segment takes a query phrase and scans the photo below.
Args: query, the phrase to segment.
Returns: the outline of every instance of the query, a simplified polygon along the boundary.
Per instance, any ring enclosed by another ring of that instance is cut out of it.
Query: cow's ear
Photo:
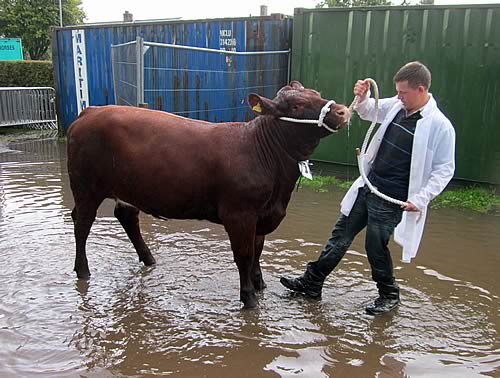
[[[250,106],[254,112],[260,115],[276,115],[277,113],[276,104],[271,100],[253,93],[251,93],[248,98],[248,102]]]
[[[299,89],[297,90],[304,89],[304,86],[298,81],[295,80],[291,81],[289,85],[294,89]]]

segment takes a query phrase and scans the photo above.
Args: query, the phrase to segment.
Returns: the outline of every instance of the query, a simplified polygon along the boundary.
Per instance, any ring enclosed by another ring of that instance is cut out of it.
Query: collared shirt
[[[391,197],[404,201],[408,199],[408,189],[413,142],[417,121],[422,118],[420,110],[416,111],[407,117],[405,109],[401,109],[394,118],[384,134],[383,138],[372,168],[368,177],[371,183],[381,192]]]

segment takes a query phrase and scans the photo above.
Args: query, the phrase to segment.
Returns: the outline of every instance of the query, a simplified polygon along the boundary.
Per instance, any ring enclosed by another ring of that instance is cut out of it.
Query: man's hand
[[[367,80],[358,80],[355,85],[353,91],[355,96],[358,96],[360,102],[364,100],[370,87],[370,82]]]
[[[412,203],[408,201],[405,204],[401,205],[401,208],[405,211],[416,212],[420,210]]]

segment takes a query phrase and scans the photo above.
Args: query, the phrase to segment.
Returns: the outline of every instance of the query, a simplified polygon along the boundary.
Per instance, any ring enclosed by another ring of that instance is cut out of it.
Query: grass
[[[488,213],[499,212],[500,204],[500,197],[494,189],[475,186],[453,189],[449,189],[439,195],[436,199],[432,201],[432,209],[450,208],[454,208],[474,211],[482,213]],[[319,176],[313,176],[313,180],[302,178],[300,186],[309,187],[318,192],[327,192],[333,187],[339,188],[343,190],[347,191],[351,185],[353,181],[342,180],[334,176]]]
[[[500,205],[500,197],[494,189],[485,188],[474,186],[452,190],[447,190],[439,195],[432,203],[432,208],[436,209],[443,208],[455,208],[471,210],[483,213],[488,213],[495,212]]]
[[[330,187],[336,187],[344,190],[348,190],[351,185],[353,181],[341,180],[334,176],[323,176],[319,175],[315,176],[313,174],[313,180],[309,180],[304,178],[301,179],[300,186],[309,187],[318,192],[328,192]]]

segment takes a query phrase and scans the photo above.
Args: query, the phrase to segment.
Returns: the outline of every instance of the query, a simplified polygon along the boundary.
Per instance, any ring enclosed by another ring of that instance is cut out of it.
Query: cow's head
[[[263,97],[253,93],[249,95],[248,101],[253,111],[260,115],[269,115],[277,118],[282,117],[292,118],[298,120],[318,120],[323,109],[329,101],[322,98],[319,92],[306,88],[299,81],[292,81],[290,84],[280,89],[273,100]],[[323,122],[327,125],[329,129],[335,130],[339,129],[348,124],[351,117],[351,113],[347,107],[339,104],[334,103],[330,105],[330,109],[324,116]]]

